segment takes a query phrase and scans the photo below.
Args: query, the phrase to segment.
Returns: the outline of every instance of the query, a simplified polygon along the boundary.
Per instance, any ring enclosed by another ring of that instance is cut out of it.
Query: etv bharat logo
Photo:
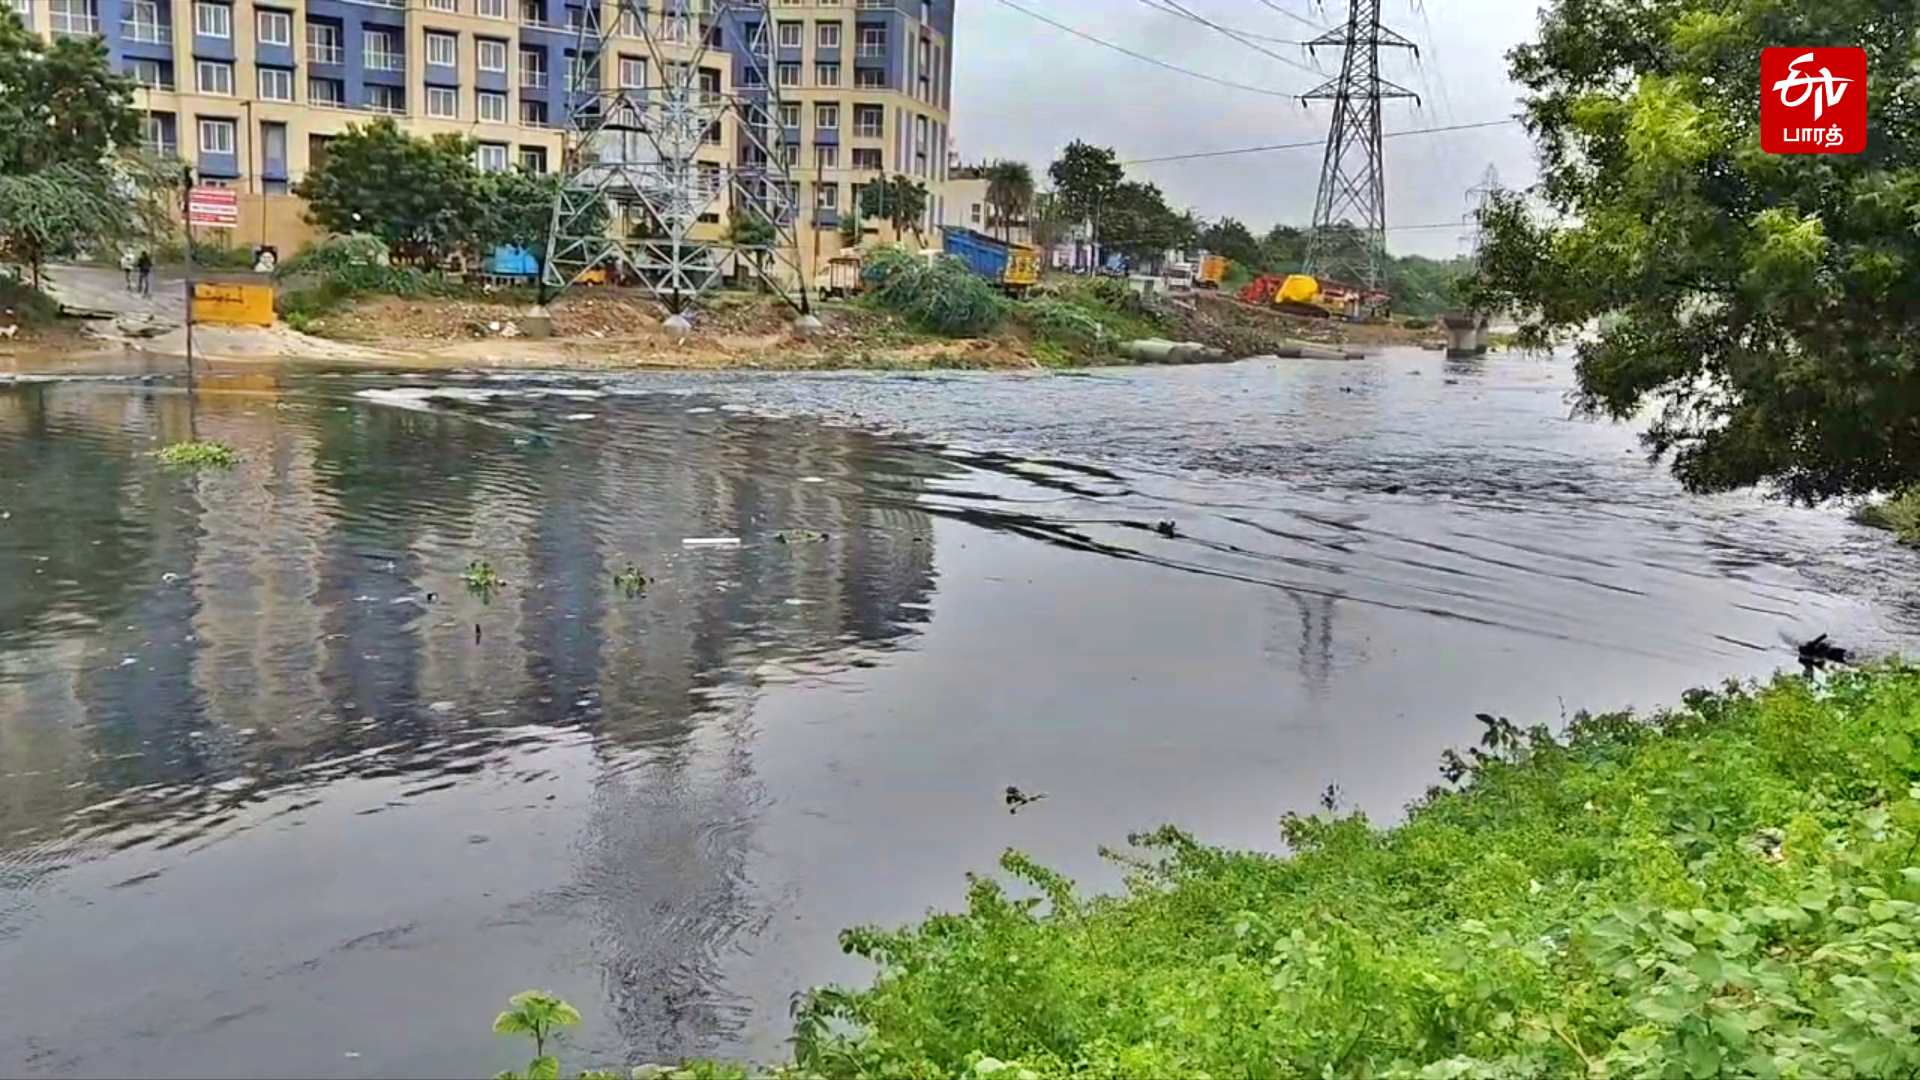
[[[1771,153],[1858,153],[1865,149],[1867,134],[1867,60],[1864,48],[1769,48],[1761,51],[1761,100],[1762,150]]]

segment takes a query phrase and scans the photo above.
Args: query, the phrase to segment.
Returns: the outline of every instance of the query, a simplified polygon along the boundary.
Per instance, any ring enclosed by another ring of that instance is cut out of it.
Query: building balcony
[[[384,71],[399,72],[404,70],[404,55],[396,52],[376,52],[370,51],[364,54],[364,67],[370,71]]]
[[[130,20],[123,20],[120,25],[122,39],[127,42],[146,44],[171,44],[173,40],[172,28],[167,24]]]
[[[344,64],[344,51],[342,47],[337,45],[329,46],[309,44],[306,50],[307,61],[312,64],[337,66]]]

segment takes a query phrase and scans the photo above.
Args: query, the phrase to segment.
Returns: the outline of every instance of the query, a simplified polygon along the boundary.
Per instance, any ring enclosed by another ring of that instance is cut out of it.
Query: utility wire
[[[1119,163],[1126,166],[1197,160],[1295,149],[1320,148],[1326,144],[1324,138],[1309,141],[1251,146],[1227,149],[1176,154],[1128,160]],[[1382,133],[1382,138],[1391,138],[1497,127],[1520,122],[1516,117],[1497,120],[1407,129]]]
[[[1176,0],[1139,0],[1153,10],[1172,15],[1211,29],[1268,57],[1319,77],[1324,77],[1323,73],[1298,60],[1283,55],[1253,40],[1246,34],[1212,21],[1185,7]]]
[[[1225,87],[1276,98],[1293,99],[1298,96],[1284,91],[1252,86],[1223,79],[1176,65],[1108,41],[1009,0],[995,0],[999,4],[1078,38],[1163,69]]]
[[[1292,19],[1315,30],[1317,34],[1325,32],[1326,28],[1304,17],[1282,7],[1273,0],[1258,0],[1262,5],[1277,13]]]

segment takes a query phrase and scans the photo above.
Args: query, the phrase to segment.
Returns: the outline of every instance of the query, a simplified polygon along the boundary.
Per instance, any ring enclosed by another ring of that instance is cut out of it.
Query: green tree
[[[400,258],[436,265],[455,250],[470,246],[485,223],[487,183],[474,165],[474,141],[445,134],[428,139],[415,138],[402,131],[392,119],[383,117],[363,125],[354,125],[329,143],[325,157],[294,189],[308,204],[308,220],[336,234],[364,232],[381,237]]]
[[[1169,249],[1185,246],[1192,238],[1193,223],[1189,217],[1176,213],[1168,206],[1160,189],[1150,182],[1124,181],[1112,193],[1102,214],[1102,238],[1104,249],[1122,254],[1137,263],[1158,259]]]
[[[1281,224],[1275,224],[1260,241],[1262,254],[1260,266],[1263,270],[1276,273],[1291,273],[1299,271],[1305,260],[1307,243],[1307,235],[1305,230]]]
[[[1041,191],[1035,193],[1028,219],[1030,235],[1034,244],[1041,247],[1050,247],[1063,241],[1066,237],[1069,223],[1065,218],[1061,203],[1056,193],[1051,191]]]
[[[736,208],[730,216],[726,237],[728,243],[747,255],[756,274],[764,280],[766,263],[779,237],[777,228],[764,212],[757,207],[744,206]]]
[[[1198,244],[1211,253],[1218,254],[1249,269],[1258,270],[1265,268],[1266,255],[1259,241],[1245,225],[1236,219],[1227,217],[1207,225],[1199,231]]]
[[[138,118],[130,105],[131,83],[112,72],[105,44],[98,38],[60,38],[47,42],[28,32],[10,10],[0,21],[0,245],[7,260],[25,266],[37,287],[43,262],[134,237],[150,229],[171,210],[171,198],[154,192],[178,191],[172,172],[157,173],[123,153],[138,142]]]
[[[890,178],[872,182],[862,187],[856,204],[861,217],[888,221],[897,236],[905,235],[910,230],[918,240],[923,236],[922,223],[928,208],[929,194],[925,185],[903,174],[898,174]]]
[[[1479,304],[1526,314],[1534,340],[1575,328],[1597,326],[1597,337],[1576,347],[1581,405],[1592,412],[1623,419],[1659,405],[1646,441],[1692,490],[1720,490],[1765,483],[1802,502],[1920,483],[1920,134],[1920,85],[1915,84],[1920,7],[1871,0],[1557,0],[1543,15],[1540,39],[1508,55],[1540,156],[1539,212],[1518,193],[1493,197],[1480,215],[1487,235],[1473,297]],[[1868,52],[1868,146],[1861,154],[1768,155],[1758,146],[1759,50],[1781,44],[1861,46]]]
[[[1111,148],[1094,146],[1077,140],[1068,144],[1047,170],[1063,219],[1071,225],[1088,223],[1093,231],[1092,239],[1098,245],[1104,238],[1106,208],[1112,203],[1125,179],[1125,172]]]
[[[1029,219],[1035,192],[1034,179],[1030,167],[1024,162],[1002,158],[988,165],[984,171],[987,182],[986,201],[991,211],[990,227],[997,226],[1003,239],[1010,239],[1013,226]]]
[[[543,252],[552,226],[555,200],[564,178],[554,174],[542,174],[515,169],[497,173],[475,173],[471,179],[471,204],[476,212],[469,224],[467,239],[480,254],[487,253],[500,246],[513,246],[535,253]],[[602,213],[595,215],[604,225],[604,203],[596,202]],[[578,227],[591,228],[593,223],[587,222]]]
[[[842,248],[849,249],[857,247],[862,241],[864,234],[864,227],[859,204],[860,200],[856,199],[848,211],[839,218],[838,232]]]

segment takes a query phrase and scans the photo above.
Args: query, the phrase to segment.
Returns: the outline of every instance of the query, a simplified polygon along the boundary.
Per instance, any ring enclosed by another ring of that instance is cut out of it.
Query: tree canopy
[[[1915,78],[1920,8],[1870,0],[1558,0],[1542,16],[1540,38],[1508,55],[1513,77],[1525,90],[1525,119],[1539,150],[1542,177],[1534,193],[1495,196],[1481,213],[1487,237],[1475,290],[1478,301],[1526,314],[1534,341],[1591,326],[1598,336],[1576,346],[1581,402],[1590,412],[1625,419],[1656,406],[1647,441],[1693,490],[1723,490],[1765,483],[1802,502],[1920,483],[1920,79]],[[1760,49],[1776,45],[1865,47],[1869,60],[1867,149],[1861,154],[1768,155],[1759,148]]]
[[[503,244],[542,251],[549,231],[558,177],[520,171],[484,172],[475,165],[475,141],[451,134],[419,139],[406,133],[390,118],[353,126],[328,144],[326,154],[294,190],[307,201],[309,220],[335,234],[366,233],[380,237],[397,255],[433,265],[459,250],[481,254]]]
[[[897,236],[910,231],[918,233],[928,207],[929,193],[925,185],[902,173],[861,186],[856,204],[860,218],[889,222]]]
[[[130,106],[131,84],[112,72],[106,47],[99,38],[58,38],[48,42],[27,31],[11,11],[0,17],[0,240],[6,260],[25,265],[37,280],[41,264],[48,259],[114,243],[153,229],[168,208],[168,200],[153,193],[173,186],[174,175],[150,168],[126,156],[138,142],[138,118]]]

